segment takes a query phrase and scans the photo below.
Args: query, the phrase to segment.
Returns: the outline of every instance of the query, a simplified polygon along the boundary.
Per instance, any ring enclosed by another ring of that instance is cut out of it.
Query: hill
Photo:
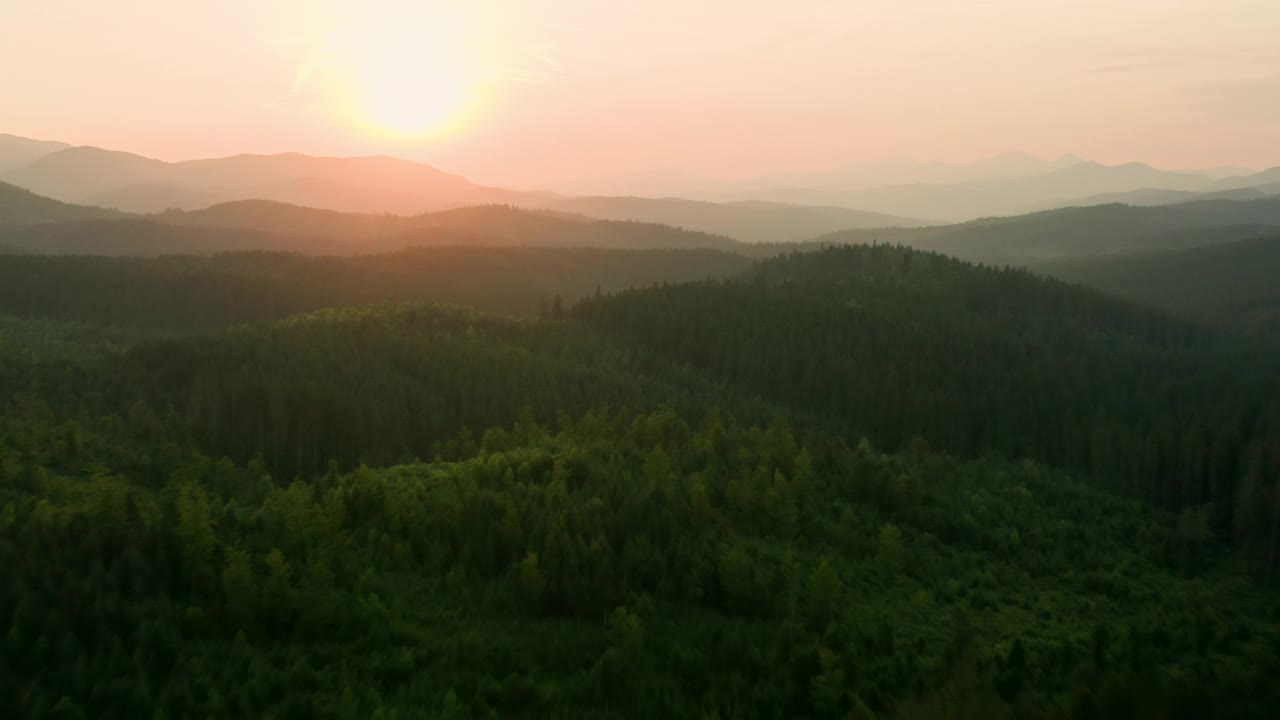
[[[868,436],[879,445],[899,449],[916,437],[956,453],[1035,457],[1056,465],[1076,468],[1161,505],[1182,508],[1210,503],[1219,522],[1230,523],[1237,499],[1229,490],[1254,441],[1264,441],[1280,424],[1280,387],[1270,361],[1250,357],[1245,348],[1155,312],[1023,271],[980,268],[943,256],[881,245],[838,248],[765,260],[745,279],[639,290],[582,302],[574,313],[593,327],[775,401]]]
[[[65,143],[37,140],[0,133],[0,173],[25,166],[48,154],[71,147]]]
[[[235,250],[282,250],[313,253],[336,252],[339,246],[326,239],[240,229],[183,227],[136,218],[88,220],[0,227],[0,244],[30,253],[49,254],[133,255],[148,256],[171,254],[210,254]]]
[[[703,304],[656,302],[647,323],[610,325],[604,334],[571,319],[513,320],[424,305],[327,311],[268,325],[154,340],[47,322],[0,322],[0,557],[9,569],[0,604],[12,621],[0,692],[18,716],[78,715],[88,706],[131,715],[195,708],[202,716],[317,716],[684,717],[712,712],[722,717],[1009,717],[1034,711],[1096,717],[1099,709],[1139,706],[1152,716],[1267,718],[1277,699],[1272,672],[1280,660],[1271,589],[1249,580],[1200,507],[1175,514],[1100,490],[1086,478],[1031,460],[956,457],[918,442],[888,454],[844,425],[829,433],[796,408],[810,397],[803,385],[773,385],[774,407],[751,398],[738,372],[697,372],[614,337],[685,324],[685,348],[716,347],[738,368],[769,367],[784,346],[798,362],[833,365],[851,336],[871,349],[845,356],[832,393],[858,374],[893,388],[921,367],[909,333],[932,337],[938,379],[959,368],[960,381],[914,385],[955,391],[988,361],[990,389],[1038,318],[1065,341],[1048,349],[1079,361],[1077,341],[1097,331],[1113,360],[1167,383],[1185,364],[1159,374],[1165,355],[1143,356],[1139,348],[1203,347],[1195,330],[1149,322],[1132,307],[1024,274],[980,270],[939,257],[878,247],[773,261],[739,283],[660,288],[589,302],[582,316],[635,301],[709,292]],[[1172,449],[1157,449],[1140,430],[1118,443],[1115,415],[1087,428],[1114,461],[1168,461],[1161,487],[1188,494],[1199,486],[1178,474],[1198,455],[1194,424],[1146,427],[1153,434],[1187,432]],[[1066,419],[1085,402],[1043,409],[1058,366],[1032,364],[1013,388],[1038,387],[1027,409]],[[1271,536],[1273,497],[1248,489],[1243,539]],[[1106,383],[1073,386],[1073,397],[1114,402]],[[759,293],[776,315],[738,304],[738,290]],[[846,330],[812,307],[865,319]],[[1050,426],[1010,424],[1007,434],[1046,435]],[[956,405],[933,393],[940,426]],[[1269,465],[1243,472],[1243,487],[1273,471]],[[795,294],[812,292],[813,304],[793,305]],[[847,405],[870,419],[880,407]],[[953,336],[928,335],[940,320]]]
[[[265,201],[242,201],[189,212],[169,212],[154,216],[157,221],[185,226],[235,228],[260,231],[301,233],[340,241],[352,251],[387,250],[422,244],[444,244],[451,241],[446,229],[475,235],[463,243],[496,244],[519,246],[628,248],[714,248],[731,251],[741,246],[731,238],[650,223],[600,221],[570,215],[498,205],[474,206],[409,216],[340,213]]]
[[[1274,167],[1262,171],[1245,175],[1224,178],[1217,181],[1211,186],[1212,190],[1221,191],[1244,188],[1253,188],[1280,184],[1280,167]]]
[[[1197,192],[1160,189],[1143,189],[1126,192],[1106,193],[1073,200],[1065,205],[1077,207],[1115,203],[1140,206],[1154,206],[1174,204],[1204,200],[1234,200],[1245,201],[1265,198],[1276,193],[1270,193],[1261,188],[1250,188]]]
[[[816,238],[814,245],[885,242],[905,244],[915,248],[941,252],[972,261],[997,264],[1030,265],[1071,257],[1166,250],[1218,241],[1241,239],[1240,235],[1214,231],[1202,235],[1199,231],[1240,226],[1280,226],[1280,197],[1249,201],[1211,200],[1155,207],[1137,207],[1117,204],[1066,208],[1010,217],[989,218],[952,225],[912,229],[856,230]]]
[[[491,311],[531,315],[557,312],[557,297],[563,306],[595,292],[736,275],[751,265],[740,256],[709,250],[637,250],[435,247],[356,257],[310,257],[281,253],[230,253],[209,257],[122,258],[33,256],[9,258],[0,266],[0,314],[136,327],[181,330],[277,320],[284,316],[323,308],[412,301],[436,301],[476,307]]]
[[[423,216],[402,216],[387,214],[348,213],[265,200],[243,200],[216,204],[205,208],[183,211],[174,209],[150,216],[154,221],[189,227],[215,227],[295,234],[349,241],[364,240],[397,233],[429,224],[419,221]]]
[[[794,242],[835,231],[856,228],[924,225],[928,222],[845,208],[793,205],[778,203],[754,202],[712,203],[672,198],[608,197],[586,197],[556,201],[547,207],[553,210],[612,220],[631,220],[662,224],[731,237],[744,242]]]
[[[1178,251],[1069,260],[1040,266],[1035,269],[1050,275],[1217,325],[1234,327],[1246,332],[1280,339],[1280,233],[1274,228],[1233,228],[1233,235],[1253,235],[1250,239],[1215,244]]]
[[[502,244],[541,247],[580,247],[652,249],[710,248],[732,251],[742,246],[731,238],[650,223],[591,220],[538,211],[530,211],[508,206],[491,205],[467,207],[433,213],[412,220],[420,226],[390,238],[389,242],[408,245],[416,244],[419,237],[431,228],[450,228],[470,231],[498,240]]]
[[[35,193],[67,202],[91,202],[92,196],[114,187],[161,183],[170,173],[170,165],[162,161],[130,153],[85,146],[69,148],[43,156],[28,165],[8,171],[0,179],[30,190]]]
[[[104,218],[124,217],[123,213],[103,208],[68,204],[40,196],[19,187],[0,182],[0,225],[21,225]]]
[[[131,212],[154,213],[173,207],[191,209],[234,200],[264,199],[343,211],[410,214],[465,205],[504,202],[533,202],[547,198],[541,194],[516,192],[476,185],[466,179],[420,163],[383,156],[343,158],[316,157],[292,153],[273,155],[247,155],[169,163],[128,153],[89,147],[73,147],[46,155],[26,166],[5,172],[0,179],[63,201],[115,207]]]
[[[477,206],[412,216],[339,213],[266,201],[242,201],[189,212],[172,211],[141,218],[104,210],[100,214],[121,219],[0,226],[0,243],[27,252],[58,254],[147,255],[178,254],[207,254],[236,250],[282,250],[312,254],[353,254],[390,251],[415,246],[473,245],[535,247],[657,248],[677,249],[708,248],[735,251],[745,247],[730,238],[647,223],[600,221],[498,205]],[[41,217],[35,210],[72,217],[77,214],[98,215],[97,209],[65,205],[14,189],[15,207],[29,205],[25,217]]]

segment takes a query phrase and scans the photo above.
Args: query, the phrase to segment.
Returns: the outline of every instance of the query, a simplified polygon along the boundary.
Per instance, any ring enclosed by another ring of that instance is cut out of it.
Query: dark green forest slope
[[[1241,507],[1276,507],[1270,479],[1280,471],[1280,382],[1273,355],[1128,304],[1022,271],[977,268],[947,257],[888,246],[859,246],[786,256],[760,264],[748,278],[641,290],[583,302],[575,314],[600,330],[793,408],[866,435],[892,449],[920,436],[947,450],[973,455],[994,451],[1010,457],[1028,456],[1084,471],[1123,491],[1171,509],[1203,508],[1220,528],[1231,528]],[[1278,561],[1269,551],[1260,557],[1270,564]],[[1262,535],[1270,540],[1274,521]]]
[[[1210,200],[1155,207],[1141,207],[1117,204],[1063,208],[1019,216],[986,218],[958,224],[927,228],[856,230],[818,237],[813,244],[823,245],[889,243],[902,244],[987,264],[1027,266],[1061,259],[1121,253],[1156,252],[1254,237],[1257,226],[1280,227],[1280,197],[1248,201]],[[1225,232],[1223,228],[1238,228],[1241,234]]]
[[[1173,252],[1077,259],[1039,266],[1037,270],[1068,281],[1075,282],[1211,324],[1235,328],[1247,334],[1280,339],[1280,235],[1274,230],[1253,229],[1249,239]]]
[[[424,304],[331,309],[264,324],[221,327],[334,304],[420,298],[412,256],[387,259],[233,255],[209,259],[6,258],[51,281],[8,296],[0,329],[0,591],[0,712],[12,717],[500,717],[1269,718],[1280,699],[1280,605],[1273,584],[1280,519],[1277,389],[1264,350],[1095,293],[1021,272],[989,270],[902,248],[862,247],[768,260],[734,281],[694,282],[595,296],[521,319]],[[614,253],[492,250],[520,268],[608,268]],[[449,261],[500,267],[482,250]],[[206,309],[190,297],[243,296]],[[489,291],[500,299],[506,271],[492,271]],[[132,281],[94,289],[114,272]]]
[[[557,295],[564,310],[574,300],[596,292],[736,275],[751,267],[749,259],[712,250],[616,250],[557,248],[448,247],[413,248],[388,254],[348,257],[308,257],[296,254],[259,252],[229,253],[208,257],[8,257],[0,261],[0,314],[177,330],[276,320],[291,314],[331,307],[412,301],[449,302],[499,312],[534,314],[555,312]]]

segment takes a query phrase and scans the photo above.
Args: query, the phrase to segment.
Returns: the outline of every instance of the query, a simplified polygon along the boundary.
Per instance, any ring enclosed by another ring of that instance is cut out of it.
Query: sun
[[[482,86],[477,72],[478,48],[467,42],[463,24],[455,18],[435,11],[431,14],[383,16],[381,22],[350,29],[340,58],[343,114],[366,132],[388,139],[416,139],[444,135],[462,126],[481,98]]]
[[[354,79],[355,105],[365,124],[372,129],[396,136],[423,136],[444,133],[462,121],[471,99],[464,66],[458,58],[451,57],[441,48],[406,43],[398,47],[394,45],[373,51],[357,65]]]

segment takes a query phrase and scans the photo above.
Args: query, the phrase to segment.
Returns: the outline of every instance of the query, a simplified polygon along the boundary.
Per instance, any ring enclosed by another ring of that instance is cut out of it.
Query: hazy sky
[[[548,187],[585,178],[626,175],[744,177],[828,169],[893,155],[960,162],[1017,148],[1046,157],[1072,152],[1105,162],[1139,160],[1174,169],[1229,164],[1280,166],[1280,0],[658,0],[638,2],[587,0],[223,0],[197,3],[168,0],[0,0],[0,132],[116,148],[168,159],[293,150],[321,154],[393,154],[433,163],[484,182]]]

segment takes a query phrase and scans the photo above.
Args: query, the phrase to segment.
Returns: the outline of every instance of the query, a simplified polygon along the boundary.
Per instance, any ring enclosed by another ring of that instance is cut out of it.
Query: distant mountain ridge
[[[23,167],[49,154],[71,147],[68,143],[37,140],[0,133],[0,173]]]
[[[653,222],[732,237],[745,242],[793,242],[806,240],[818,235],[845,229],[879,227],[903,227],[928,225],[932,222],[846,208],[797,205],[756,201],[717,203],[668,197],[659,198],[595,196],[561,200],[547,205],[549,209],[609,220]]]
[[[1254,234],[1259,227],[1280,227],[1280,197],[1248,201],[1208,200],[1152,207],[1141,207],[1117,204],[1063,208],[1018,216],[983,218],[963,223],[928,228],[855,230],[818,237],[812,244],[847,244],[898,243],[919,249],[935,251],[976,262],[1016,265],[1032,265],[1074,257],[1162,251],[1235,240]]]
[[[483,186],[425,164],[384,156],[344,158],[316,157],[292,153],[273,155],[244,155],[170,163],[129,153],[85,146],[68,148],[44,155],[28,165],[3,173],[0,179],[61,201],[112,207],[131,212],[150,213],[172,208],[193,209],[235,200],[264,199],[352,212],[411,214],[474,204],[501,203],[539,204],[551,198],[550,194],[521,192]]]
[[[1216,191],[1265,186],[1280,186],[1280,167],[1274,167],[1248,175],[1224,178],[1213,183],[1210,189]]]
[[[0,182],[0,225],[22,225],[80,220],[123,217],[123,213],[103,208],[71,204],[65,203],[38,195],[20,187]]]
[[[1149,188],[1123,192],[1104,193],[1070,201],[1067,206],[1089,206],[1115,203],[1139,206],[1158,206],[1205,200],[1238,200],[1243,201],[1261,199],[1280,193],[1280,187],[1274,192],[1269,192],[1266,186],[1203,192]]]
[[[856,183],[823,177],[794,178],[791,184],[758,189],[755,195],[782,202],[861,208],[897,216],[934,218],[955,222],[995,216],[1008,216],[1068,206],[1132,201],[1136,204],[1155,204],[1227,197],[1241,199],[1249,195],[1243,190],[1258,189],[1261,195],[1280,193],[1280,168],[1230,177],[1222,177],[1241,168],[1212,168],[1202,171],[1165,171],[1139,162],[1107,165],[1070,156],[1051,163],[1015,153],[985,161],[989,176],[951,182],[936,174],[929,180],[895,182],[902,177],[909,177],[889,166],[878,184]],[[972,175],[982,175],[971,166],[957,166],[969,169]],[[720,199],[735,197],[731,192]]]
[[[950,184],[1035,175],[1061,170],[1088,161],[1074,154],[1067,154],[1053,160],[1045,160],[1021,151],[1009,151],[968,163],[920,162],[904,158],[897,158],[857,165],[841,170],[787,177],[786,184],[794,186],[812,185],[853,189],[914,184]]]
[[[1001,178],[949,185],[913,185],[884,187],[852,194],[849,199],[850,203],[892,213],[912,215],[926,208],[933,209],[932,217],[953,218],[958,219],[1012,214],[1054,207],[1081,195],[1132,190],[1145,187],[1165,187],[1177,190],[1192,190],[1205,186],[1209,181],[1208,177],[1162,171],[1140,163],[1109,166],[1093,162],[1084,162],[1043,174],[1012,178]]]
[[[1062,207],[1119,203],[1150,206],[1202,200],[1249,200],[1280,193],[1280,168],[1222,177],[1241,168],[1210,168],[1200,172],[1170,172],[1137,162],[1109,166],[1070,155],[1049,161],[1013,151],[968,164],[925,163],[894,159],[829,173],[789,176],[790,186],[743,185],[716,202],[672,196],[584,195],[573,197],[484,186],[429,165],[386,156],[338,158],[286,153],[167,162],[131,153],[0,135],[0,179],[57,201],[150,215],[173,209],[188,211],[258,200],[359,215],[412,217],[457,208],[484,205],[509,205],[582,215],[593,218],[657,223],[755,243],[793,242],[844,230],[915,227],[1034,212]],[[326,237],[335,233],[324,225],[331,220],[349,232],[364,224],[381,231],[398,222],[397,233],[419,227],[411,219],[387,223],[370,219],[309,217]],[[104,217],[101,211],[84,211],[74,219]],[[270,232],[299,233],[295,227],[275,227]],[[8,167],[21,159],[32,159],[22,167]],[[694,193],[699,199],[715,193]]]
[[[731,238],[652,223],[607,221],[499,205],[472,206],[413,216],[351,214],[256,200],[232,202],[192,212],[172,211],[149,216],[109,215],[95,219],[64,218],[53,222],[0,225],[0,243],[11,249],[34,253],[123,255],[206,254],[238,250],[281,250],[312,254],[359,254],[422,246],[492,246],[642,249],[715,249],[734,252],[745,246]]]
[[[802,241],[819,234],[857,227],[925,225],[926,221],[836,207],[809,207],[763,202],[713,203],[671,198],[562,198],[550,193],[513,191],[474,184],[463,177],[423,164],[385,156],[342,158],[316,157],[295,153],[272,155],[244,155],[170,163],[127,152],[47,143],[42,154],[29,165],[0,174],[12,183],[53,199],[151,215],[171,210],[191,211],[257,200],[346,213],[411,217],[423,213],[476,205],[505,204],[558,210],[600,219],[659,223],[754,242]],[[360,223],[383,229],[381,222],[331,217],[338,227],[350,230]],[[274,227],[273,232],[298,232],[296,228]],[[413,222],[404,221],[400,230],[415,226]],[[334,233],[321,225],[326,236]]]

